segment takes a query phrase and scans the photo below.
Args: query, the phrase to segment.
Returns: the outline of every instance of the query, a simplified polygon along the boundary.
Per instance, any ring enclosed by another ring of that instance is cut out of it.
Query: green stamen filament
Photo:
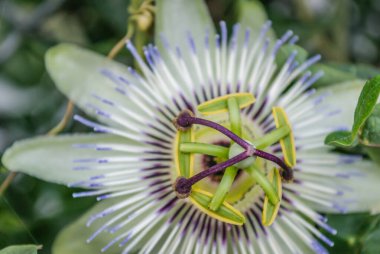
[[[276,143],[281,139],[288,135],[289,134],[291,130],[289,126],[283,126],[279,128],[274,130],[260,138],[257,138],[259,139],[253,141],[252,144],[258,149],[263,149],[272,145]]]
[[[228,194],[232,184],[233,184],[235,178],[238,171],[236,167],[230,167],[226,168],[220,183],[219,184],[215,193],[209,205],[209,209],[213,211],[214,211],[218,210],[220,206],[221,206]]]
[[[203,154],[217,157],[225,159],[228,159],[229,148],[221,146],[209,144],[192,142],[187,142],[189,143],[184,143],[180,144],[180,151],[184,153],[190,153]]]
[[[213,211],[217,211],[224,201],[233,183],[238,171],[237,167],[230,167],[226,168],[221,181],[218,186],[216,191],[209,205],[209,209]],[[236,98],[232,97],[227,100],[227,103],[230,123],[232,132],[241,137],[242,135],[242,130],[240,110],[239,104]],[[231,140],[231,145],[233,142]]]
[[[275,205],[280,201],[276,191],[274,187],[269,181],[263,173],[254,164],[250,167],[245,169],[248,174],[259,184],[264,191],[270,202],[274,205]]]

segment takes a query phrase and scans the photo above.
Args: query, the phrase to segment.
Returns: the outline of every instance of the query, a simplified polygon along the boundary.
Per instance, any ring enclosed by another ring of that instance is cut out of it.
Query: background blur
[[[107,54],[116,42],[125,35],[128,16],[129,1],[125,0],[44,0],[0,0],[0,156],[4,149],[16,140],[46,133],[60,120],[65,110],[67,101],[55,88],[44,67],[44,53],[50,47],[61,42],[73,42],[102,53]],[[290,28],[300,36],[299,44],[313,53],[321,53],[324,61],[346,79],[357,77],[366,78],[380,72],[380,0],[273,0],[261,2],[265,12],[260,9],[260,15],[267,15],[273,22],[274,30],[278,36]],[[0,249],[11,244],[31,243],[45,245],[41,253],[49,253],[52,242],[59,231],[82,214],[96,202],[92,198],[88,199],[75,200],[71,197],[72,189],[48,183],[23,175],[18,175],[3,197],[0,197]],[[333,253],[378,253],[367,247],[380,242],[380,217],[366,214],[358,214],[346,216],[330,216],[330,223],[340,231],[335,239],[336,245]],[[222,19],[232,24],[237,20],[239,10],[233,0],[206,0],[215,23]],[[129,54],[124,49],[116,59],[129,64],[133,64]],[[83,127],[70,122],[64,132],[86,131]],[[143,35],[143,41],[153,41],[153,27]],[[0,183],[7,175],[6,169],[0,168]]]

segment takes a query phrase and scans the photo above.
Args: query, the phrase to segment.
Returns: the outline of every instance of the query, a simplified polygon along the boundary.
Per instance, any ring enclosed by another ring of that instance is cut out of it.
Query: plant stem
[[[4,196],[3,195],[15,177],[16,177],[17,173],[18,172],[10,172],[6,178],[3,182],[0,187],[0,196]]]
[[[53,136],[57,134],[63,130],[71,118],[74,107],[74,105],[72,101],[70,99],[67,104],[66,110],[63,117],[57,125],[50,130],[47,134],[49,136]]]
[[[112,59],[116,57],[120,50],[124,47],[126,42],[133,36],[134,30],[134,26],[133,26],[130,21],[128,24],[128,31],[126,35],[121,39],[117,42],[117,43],[111,50],[107,56],[108,59]]]

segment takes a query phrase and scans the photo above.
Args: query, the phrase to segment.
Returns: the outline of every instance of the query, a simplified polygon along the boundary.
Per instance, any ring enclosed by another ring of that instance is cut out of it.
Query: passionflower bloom
[[[221,35],[215,35],[205,31],[203,40],[196,40],[188,33],[188,47],[177,47],[163,38],[164,46],[162,52],[151,44],[144,49],[145,59],[138,54],[132,43],[128,42],[127,47],[140,67],[138,71],[128,68],[85,50],[66,44],[55,47],[47,53],[46,61],[49,72],[60,89],[95,120],[76,115],[74,119],[100,133],[95,135],[77,135],[52,138],[47,137],[18,143],[5,154],[3,161],[10,169],[19,170],[44,179],[87,189],[72,195],[76,197],[94,196],[99,200],[116,200],[113,204],[89,217],[88,226],[100,221],[100,226],[87,238],[89,243],[105,236],[114,238],[100,250],[104,252],[118,245],[121,253],[133,252],[150,253],[236,253],[326,253],[325,247],[334,245],[328,237],[336,233],[319,212],[344,212],[354,210],[362,204],[362,200],[357,200],[356,184],[369,180],[358,168],[360,157],[332,153],[322,144],[326,134],[341,127],[332,120],[341,108],[332,108],[323,101],[328,94],[318,93],[310,87],[323,73],[312,73],[307,69],[320,59],[319,55],[306,59],[297,56],[298,51],[291,51],[282,62],[276,57],[282,47],[292,48],[297,39],[290,30],[274,43],[265,36],[271,24],[266,22],[258,36],[251,36],[249,29],[235,25],[228,40],[226,24],[221,22]],[[35,170],[29,158],[40,161],[53,172]]]

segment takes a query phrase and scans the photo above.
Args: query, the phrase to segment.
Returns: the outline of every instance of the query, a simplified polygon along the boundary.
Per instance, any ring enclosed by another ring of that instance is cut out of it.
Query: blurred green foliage
[[[59,121],[65,109],[66,100],[55,88],[47,74],[44,65],[44,54],[48,48],[60,42],[73,42],[102,53],[106,54],[126,32],[129,0],[106,1],[102,0],[1,0],[0,8],[0,154],[14,141],[23,138],[45,133]],[[380,0],[339,0],[335,1],[323,0],[317,1],[295,0],[269,0],[259,3],[247,0],[206,0],[215,23],[223,19],[230,25],[239,20],[244,22],[253,22],[266,16],[253,16],[251,21],[247,10],[265,10],[268,17],[272,20],[275,33],[280,35],[290,28],[300,36],[299,44],[312,54],[321,53],[325,62],[322,67],[329,75],[320,81],[319,85],[356,78],[369,78],[379,73],[380,55]],[[4,197],[0,197],[0,249],[8,245],[30,243],[43,245],[42,253],[50,253],[52,243],[59,231],[82,214],[96,202],[92,199],[83,199],[79,202],[71,197],[71,193],[75,190],[41,181],[24,175],[18,175],[7,191]],[[332,253],[379,253],[380,227],[379,216],[371,216],[367,214],[329,216],[329,222],[340,232],[333,239],[336,243]],[[119,61],[130,65],[134,62],[125,50],[118,57]],[[69,132],[86,131],[83,127],[71,122],[64,131]],[[153,34],[151,29],[144,34],[144,40],[153,41]],[[6,177],[7,171],[0,170],[0,183]]]
[[[335,245],[332,249],[332,253],[348,253],[357,254],[355,253],[371,254],[380,253],[380,245],[377,243],[380,239],[380,215],[375,215],[377,216],[362,213],[358,214],[352,214],[348,216],[336,215],[328,215],[329,224],[333,227],[338,230],[339,233],[331,238],[334,241]]]

